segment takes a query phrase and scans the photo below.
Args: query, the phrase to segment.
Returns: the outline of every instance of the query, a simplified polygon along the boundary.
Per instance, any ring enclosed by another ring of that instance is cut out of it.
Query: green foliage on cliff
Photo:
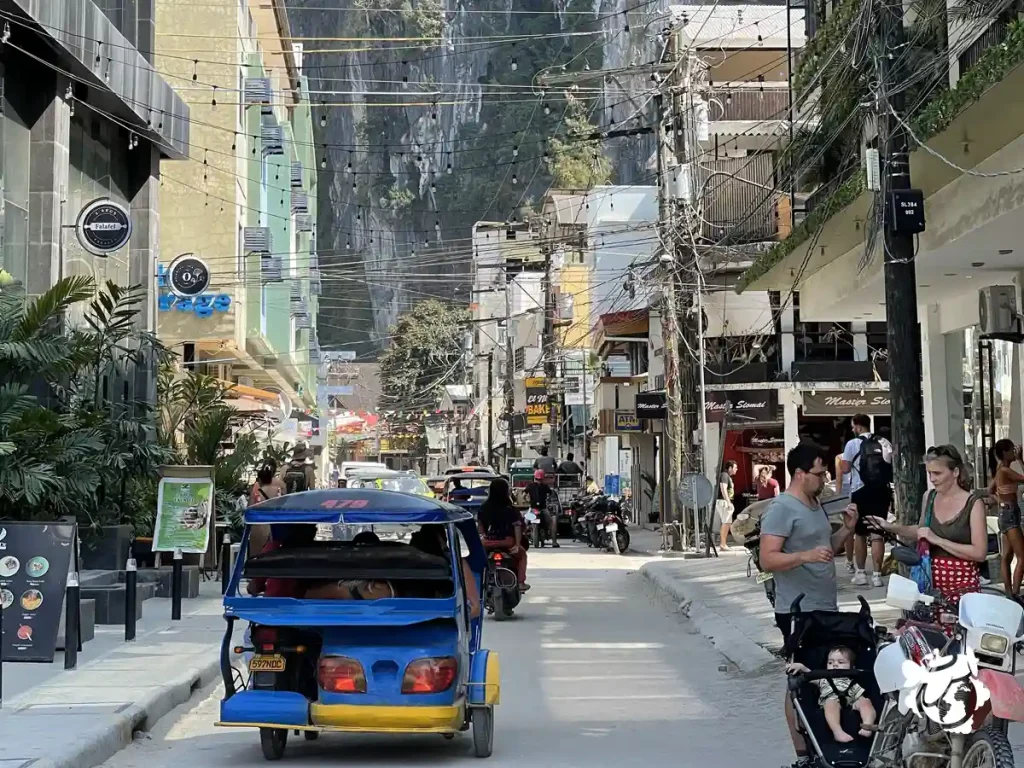
[[[550,158],[548,162],[554,185],[559,188],[585,190],[608,183],[611,179],[612,169],[611,163],[603,153],[600,140],[582,138],[594,133],[595,127],[588,118],[582,106],[574,100],[567,109],[565,119],[566,139],[553,138],[550,142]]]
[[[439,400],[444,385],[462,381],[461,371],[464,361],[463,334],[470,319],[470,312],[437,300],[428,300],[419,303],[410,311],[400,316],[398,322],[390,328],[390,342],[379,358],[382,395],[381,408],[397,410],[421,410],[435,405]]]

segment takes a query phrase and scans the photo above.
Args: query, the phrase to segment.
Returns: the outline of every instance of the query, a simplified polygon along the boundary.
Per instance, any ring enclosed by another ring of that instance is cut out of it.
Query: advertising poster
[[[53,662],[68,574],[76,533],[75,523],[10,522],[0,521],[0,601],[3,611],[3,625],[0,640],[0,657],[6,662]]]
[[[207,552],[214,495],[213,483],[210,479],[194,478],[163,477],[160,481],[158,491],[158,506],[154,532],[153,551],[172,551],[179,549],[184,553],[201,554]]]

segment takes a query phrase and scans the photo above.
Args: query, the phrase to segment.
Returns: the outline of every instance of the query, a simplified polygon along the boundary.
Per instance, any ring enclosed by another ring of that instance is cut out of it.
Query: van
[[[361,470],[387,470],[387,466],[381,462],[346,461],[341,464],[340,471],[341,477],[348,479],[353,472]]]

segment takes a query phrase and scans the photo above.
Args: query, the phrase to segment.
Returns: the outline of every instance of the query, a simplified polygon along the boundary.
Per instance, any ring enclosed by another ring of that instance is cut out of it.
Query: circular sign
[[[681,478],[678,488],[678,498],[682,506],[693,509],[701,509],[710,504],[714,496],[714,487],[705,475],[698,473],[687,473]]]
[[[177,257],[168,268],[168,283],[172,292],[181,297],[191,297],[199,295],[208,289],[211,281],[210,271],[206,263],[189,252]]]
[[[123,206],[108,199],[98,199],[85,206],[80,213],[76,222],[76,234],[82,247],[94,255],[103,256],[120,249],[129,242],[132,231],[131,219],[128,210]]]

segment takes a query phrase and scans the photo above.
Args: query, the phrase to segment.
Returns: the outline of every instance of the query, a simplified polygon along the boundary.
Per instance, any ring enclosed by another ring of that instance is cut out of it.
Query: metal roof
[[[787,13],[789,17],[790,29],[789,42],[793,48],[802,48],[805,44],[804,10],[798,9],[787,10],[787,5],[716,5],[675,5],[668,8],[673,21],[677,25],[683,40],[700,49],[760,48],[769,49],[785,49],[787,45]]]

